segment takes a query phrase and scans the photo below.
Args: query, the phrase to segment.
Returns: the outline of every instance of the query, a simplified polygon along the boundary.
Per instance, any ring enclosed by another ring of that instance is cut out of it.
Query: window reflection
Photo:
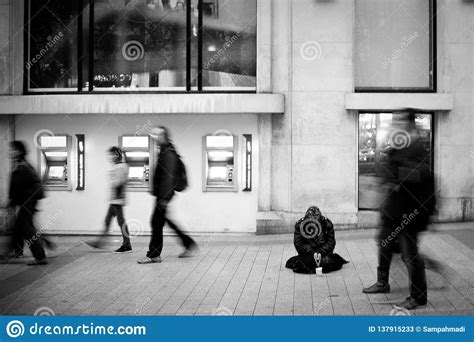
[[[40,88],[52,88],[57,91],[76,90],[78,81],[77,72],[78,57],[77,52],[77,1],[50,0],[30,0],[28,3],[29,11],[33,14],[28,22],[29,54],[26,59],[25,66],[28,77],[28,88],[32,90]]]
[[[256,0],[203,0],[203,86],[209,89],[215,87],[233,88],[238,87],[244,88],[256,86],[256,29],[257,25],[256,14]]]
[[[359,148],[358,152],[359,168],[359,209],[377,209],[382,201],[384,194],[381,186],[383,177],[389,176],[387,165],[387,152],[391,145],[391,134],[398,126],[401,121],[396,117],[400,114],[386,113],[365,113],[359,115]],[[425,149],[431,156],[432,136],[432,116],[429,114],[417,114],[415,120],[420,137]],[[430,169],[432,165],[431,157],[423,162],[425,162]]]
[[[156,1],[138,0],[125,2],[121,0],[96,1],[94,9],[94,86],[98,88],[123,88],[144,89],[152,87],[172,88],[185,86],[186,56],[186,19],[185,4],[178,5],[171,1]]]

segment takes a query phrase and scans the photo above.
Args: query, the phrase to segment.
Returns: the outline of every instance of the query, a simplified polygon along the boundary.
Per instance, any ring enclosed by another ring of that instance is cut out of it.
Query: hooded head
[[[320,210],[317,206],[312,206],[308,208],[305,214],[304,219],[308,219],[310,218],[320,221],[322,217],[322,214]]]
[[[27,154],[27,150],[25,144],[21,141],[13,141],[11,142],[10,143],[10,154],[11,158],[16,160],[19,161],[25,160]]]
[[[323,231],[325,217],[322,214],[318,207],[314,206],[310,206],[306,212],[304,217],[297,221],[296,227],[295,227],[304,238],[309,239],[319,238]]]

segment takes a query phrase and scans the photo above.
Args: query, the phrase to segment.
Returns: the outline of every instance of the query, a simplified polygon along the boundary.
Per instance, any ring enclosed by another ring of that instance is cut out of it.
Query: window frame
[[[29,75],[29,71],[26,66],[29,59],[30,49],[29,33],[30,27],[30,0],[24,0],[24,19],[25,23],[23,31],[24,43],[23,82],[23,94],[27,95],[50,94],[54,95],[63,94],[102,94],[106,93],[119,94],[189,94],[193,93],[208,94],[224,94],[257,93],[258,75],[258,54],[255,60],[256,74],[256,83],[254,87],[219,87],[203,87],[203,72],[204,68],[203,57],[203,0],[198,0],[198,3],[197,56],[191,56],[192,46],[192,34],[193,27],[192,23],[191,0],[184,0],[186,3],[186,86],[167,88],[154,87],[140,88],[140,90],[131,89],[98,88],[93,86],[94,72],[94,59],[89,57],[94,55],[94,34],[89,34],[88,41],[88,56],[84,52],[83,14],[86,8],[89,8],[89,23],[88,32],[94,32],[94,6],[95,0],[70,0],[78,2],[77,3],[79,13],[77,21],[78,28],[77,45],[78,56],[77,57],[77,88],[30,88]],[[192,84],[192,57],[197,58],[197,85]],[[86,60],[88,60],[88,72],[87,76],[88,88],[83,87],[84,82],[83,73],[83,66]],[[258,3],[256,9],[256,24],[258,28]],[[258,43],[257,41],[256,52],[258,53]]]
[[[429,0],[430,22],[429,29],[430,27],[429,40],[429,62],[431,73],[429,76],[429,87],[357,87],[355,84],[355,76],[354,79],[354,93],[391,93],[395,92],[400,93],[437,93],[437,5],[436,7],[437,0]],[[354,61],[354,68],[356,67],[356,63]],[[354,46],[356,44],[354,36]]]
[[[360,175],[359,158],[360,126],[360,115],[363,114],[393,114],[393,113],[401,110],[397,109],[389,109],[391,110],[377,111],[370,110],[364,111],[360,110],[356,112],[357,114],[357,134],[356,132],[357,140],[356,158],[357,164],[357,210],[368,212],[381,210],[378,208],[360,208],[360,184],[359,179]],[[435,150],[434,152],[435,144],[435,111],[428,111],[418,110],[417,114],[431,115],[431,125],[430,130],[431,130],[430,153],[430,157],[431,161],[430,166],[430,172],[432,176],[434,176],[435,160]]]

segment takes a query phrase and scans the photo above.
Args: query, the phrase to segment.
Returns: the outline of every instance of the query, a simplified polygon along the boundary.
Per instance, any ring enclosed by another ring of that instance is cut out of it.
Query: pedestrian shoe
[[[138,264],[144,264],[157,263],[161,263],[162,261],[161,257],[159,256],[152,258],[145,256],[145,257],[137,261]]]
[[[43,258],[45,259],[35,260],[26,264],[29,266],[32,266],[47,265],[48,263],[46,259],[47,258]]]
[[[196,250],[194,249],[186,249],[186,250],[177,256],[180,258],[187,258],[195,256],[196,252]]]
[[[418,307],[426,305],[426,301],[422,303],[422,302],[417,301],[415,298],[411,297],[407,297],[405,301],[398,305],[396,306],[404,308],[408,310],[412,310],[418,308]]]
[[[390,293],[390,286],[387,282],[386,284],[384,283],[377,282],[371,286],[365,288],[364,287],[362,292],[365,293],[369,294],[384,293]]]
[[[130,246],[121,246],[121,247],[114,251],[114,252],[112,253],[117,254],[132,253],[132,247]]]

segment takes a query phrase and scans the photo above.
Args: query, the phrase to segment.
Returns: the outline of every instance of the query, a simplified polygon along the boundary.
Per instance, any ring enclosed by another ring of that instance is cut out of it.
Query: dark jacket
[[[158,155],[158,159],[154,173],[153,184],[153,194],[159,202],[163,200],[168,201],[173,197],[178,169],[178,156],[174,147],[170,142],[167,146],[162,146]]]
[[[44,190],[41,181],[33,167],[27,161],[20,161],[12,173],[10,181],[9,196],[10,206],[35,206],[37,201],[44,197]]]
[[[393,149],[388,152],[388,167],[391,177],[387,177],[386,181],[395,185],[397,189],[389,193],[382,205],[384,221],[395,226],[400,224],[406,216],[417,214],[411,225],[417,229],[424,230],[430,215],[434,213],[436,199],[434,185],[434,178],[430,168],[429,162],[430,158],[429,153],[424,147],[419,138],[416,135],[412,137],[412,142],[409,146],[402,149]]]
[[[302,234],[300,228],[299,222],[297,222],[295,226],[294,239],[294,244],[297,251],[300,255],[306,254],[310,254],[319,253],[324,257],[333,253],[336,243],[334,230],[332,222],[328,219],[323,217],[321,221],[322,234],[320,236],[309,239],[305,238]]]

